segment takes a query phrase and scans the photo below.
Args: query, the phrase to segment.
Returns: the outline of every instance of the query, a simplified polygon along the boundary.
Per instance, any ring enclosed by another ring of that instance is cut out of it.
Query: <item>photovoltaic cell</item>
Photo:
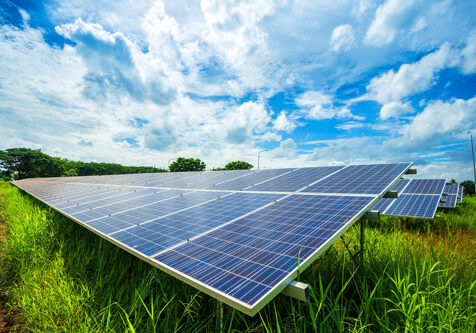
[[[463,186],[460,185],[458,191],[457,203],[462,203],[464,189]]]
[[[262,182],[266,180],[270,180],[271,178],[280,176],[284,174],[293,170],[294,169],[270,169],[266,170],[260,170],[246,176],[242,177],[209,187],[209,189],[224,190],[234,190],[239,191],[256,184]]]
[[[370,197],[307,196],[294,195],[284,199],[261,210],[224,226],[204,236],[156,256],[154,259],[195,279],[250,305],[257,302],[275,287],[288,275],[297,268],[298,258],[303,262],[307,259],[329,239],[335,236],[357,213],[365,208],[374,199]]]
[[[240,193],[233,193],[222,198],[161,218],[156,219],[140,225],[135,225],[129,229],[121,231],[112,235],[112,237],[125,244],[148,256],[163,250],[178,243],[228,222],[234,219],[272,202],[282,197],[282,195],[272,194]]]
[[[109,234],[125,228],[152,220],[164,215],[171,214],[180,210],[215,199],[229,193],[199,191],[188,194],[184,193],[182,196],[179,190],[168,190],[160,193],[163,200],[137,208],[131,208],[112,213],[106,216],[103,214],[108,211],[101,210],[101,217],[95,217],[81,215],[80,217],[74,216],[73,217],[80,219],[92,227],[105,234]],[[130,206],[123,206],[125,208]]]
[[[446,184],[444,188],[444,193],[457,195],[458,191],[459,185],[455,183],[450,183],[452,184]]]
[[[409,179],[399,179],[397,183],[392,187],[392,191],[395,191],[401,193],[406,186],[408,185],[411,180]]]
[[[385,215],[384,213],[389,206],[397,199],[389,198],[381,198],[372,208],[372,210],[377,211],[384,215]]]
[[[409,183],[405,188],[402,193],[408,194],[412,193],[413,194],[439,194],[441,195],[445,186],[446,180],[444,179],[412,179]]]
[[[442,201],[445,201],[439,203],[439,207],[448,208],[454,208],[456,207],[457,199],[457,195],[455,194],[449,194],[451,195],[443,196],[442,197]]]
[[[439,203],[440,199],[440,195],[417,195],[401,194],[387,209],[383,214],[387,215],[414,217],[429,218],[433,218]]]
[[[279,177],[269,180],[257,185],[247,188],[247,190],[254,191],[286,192],[294,192],[308,185],[317,180],[327,176],[343,168],[343,166],[332,166],[330,167],[300,168]]]
[[[356,165],[349,166],[303,190],[303,192],[324,193],[348,193],[371,194],[379,194],[392,182],[404,172],[411,164],[409,163],[397,163],[395,164]]]

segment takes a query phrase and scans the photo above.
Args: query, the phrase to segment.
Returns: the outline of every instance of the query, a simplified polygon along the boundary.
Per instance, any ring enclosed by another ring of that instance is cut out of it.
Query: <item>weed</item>
[[[229,332],[305,332],[366,331],[385,332],[406,331],[417,332],[440,331],[457,331],[474,332],[476,321],[476,269],[475,264],[476,198],[467,197],[461,206],[454,210],[439,211],[440,219],[429,221],[385,217],[380,222],[369,222],[366,231],[366,246],[363,269],[356,266],[341,242],[337,242],[307,270],[299,273],[299,280],[310,284],[311,300],[305,304],[280,294],[253,319],[225,305],[223,313],[223,327]],[[215,331],[216,301],[105,241],[100,251],[98,237],[75,223],[65,218],[6,183],[0,183],[0,207],[7,225],[2,251],[0,288],[2,292],[8,292],[9,301],[21,318],[22,329],[28,331],[125,332]],[[354,226],[345,235],[353,252],[357,252],[361,228]]]

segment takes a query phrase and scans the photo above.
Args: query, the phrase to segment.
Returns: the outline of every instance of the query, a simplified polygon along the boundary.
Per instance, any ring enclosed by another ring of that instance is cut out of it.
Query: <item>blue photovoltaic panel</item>
[[[298,256],[302,264],[318,249],[334,236],[357,214],[370,204],[374,197],[343,196],[301,196],[295,195],[284,199],[261,210],[224,226],[192,241],[156,256],[155,260],[181,272],[194,279],[250,305],[255,304],[293,272],[297,269]]]
[[[252,174],[222,183],[214,186],[210,186],[209,189],[220,190],[234,190],[239,191],[256,184],[284,174],[293,170],[294,169],[269,169],[267,170],[262,170],[254,172]]]
[[[84,222],[88,222],[102,218],[109,217],[115,217],[123,212],[131,220],[130,216],[136,213],[138,214],[133,219],[141,218],[143,215],[152,216],[155,214],[154,208],[158,205],[160,206],[162,201],[167,199],[176,198],[181,195],[185,195],[187,192],[180,190],[170,190],[160,191],[153,192],[147,195],[136,198],[132,196],[130,200],[121,201],[113,204],[101,205],[95,207],[92,205],[92,208],[72,213],[65,212],[73,217]]]
[[[306,186],[343,168],[343,166],[333,166],[329,167],[301,168],[276,178],[264,182],[246,189],[250,191],[259,191],[282,192],[294,192]]]
[[[163,200],[137,208],[132,208],[128,210],[115,212],[108,216],[103,215],[98,218],[89,218],[91,216],[81,217],[86,219],[80,220],[85,222],[90,226],[105,234],[109,234],[131,226],[158,218],[158,217],[173,213],[207,201],[215,199],[229,193],[221,192],[215,192],[197,191],[180,196],[180,190],[170,190],[158,193],[162,193]]]
[[[161,218],[142,224],[133,226],[129,229],[117,232],[110,236],[128,246],[133,248],[147,256],[152,255],[169,247],[219,226],[272,202],[282,197],[284,195],[272,194],[242,193],[233,193],[222,198]]]
[[[325,193],[349,193],[372,194],[380,194],[390,184],[404,172],[412,163],[398,163],[394,164],[357,165],[349,166],[307,188],[302,192]]]
[[[94,197],[98,198],[102,197],[106,197],[112,193],[116,193],[117,188],[111,188],[103,186],[79,185],[61,184],[60,186],[52,187],[48,187],[48,191],[46,193],[42,192],[43,188],[41,189],[36,189],[31,192],[36,193],[36,195],[47,203],[56,207],[57,205],[66,203],[75,202],[88,198]]]
[[[89,177],[67,177],[63,178],[19,181],[16,185],[124,249],[197,288],[252,316],[286,286],[286,282],[295,276],[300,256],[300,268],[304,269],[369,208],[372,203],[400,177],[411,164],[401,164],[337,167],[246,171],[124,175]],[[291,193],[313,183],[320,184],[316,189],[322,190],[323,186],[331,190],[350,191],[337,195],[310,194],[310,185],[304,193],[288,194],[268,193],[273,191]],[[341,173],[342,180],[333,185],[327,181]],[[250,188],[263,185],[259,191]]]
[[[380,199],[379,202],[371,209],[379,211],[383,215],[389,215],[409,217],[433,218],[438,206],[438,201],[427,196],[432,194],[441,196],[446,180],[442,179],[400,179],[394,186],[392,190],[399,192],[399,197],[395,199],[389,198]]]
[[[453,184],[446,184],[443,192],[449,194],[455,194],[455,196],[458,192],[458,189],[459,185],[455,183],[451,183]]]
[[[446,180],[444,179],[412,179],[404,189],[402,193],[408,194],[412,193],[413,194],[439,194],[441,195],[445,186]]]
[[[463,193],[464,191],[463,186],[459,185],[458,193],[457,202],[458,203],[462,203]]]
[[[456,207],[457,199],[457,195],[455,194],[451,194],[449,195],[443,196],[442,195],[441,200],[445,202],[439,202],[439,207],[450,208],[454,208]]]
[[[440,195],[417,195],[401,194],[382,214],[388,215],[401,216],[414,217],[429,218],[433,218],[439,203],[440,199]]]
[[[372,208],[372,210],[380,212],[382,215],[385,211],[389,206],[391,204],[398,199],[388,198],[381,198]]]
[[[194,182],[186,183],[185,187],[189,188],[200,189],[204,189],[210,187],[216,186],[217,185],[231,180],[235,180],[248,175],[254,173],[254,171],[248,170],[238,170],[234,171],[217,172],[216,171],[217,175],[213,177],[204,177]]]
[[[411,180],[407,179],[399,179],[397,183],[392,187],[392,191],[395,191],[401,193],[406,186],[408,185]]]
[[[127,201],[134,199],[139,199],[150,196],[154,193],[164,191],[160,189],[146,188],[140,188],[136,189],[132,188],[124,188],[115,188],[115,190],[110,192],[106,195],[102,194],[98,195],[89,195],[80,197],[73,200],[68,200],[55,204],[56,207],[69,214],[71,214],[87,210],[91,208],[97,208],[103,206],[118,204]]]

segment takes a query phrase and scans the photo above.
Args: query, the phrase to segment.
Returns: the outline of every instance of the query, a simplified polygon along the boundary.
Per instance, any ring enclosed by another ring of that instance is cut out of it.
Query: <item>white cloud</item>
[[[332,33],[331,37],[330,44],[332,48],[335,52],[343,51],[347,51],[352,48],[355,43],[354,31],[351,25],[345,24],[346,25],[341,25],[335,28]]]
[[[236,2],[216,0],[205,0],[201,2],[201,8],[207,25],[207,29],[204,33],[203,38],[206,42],[213,46],[214,50],[219,54],[226,63],[226,66],[234,72],[242,83],[248,87],[263,87],[266,75],[266,71],[269,67],[270,54],[267,45],[267,34],[260,28],[259,24],[265,17],[273,12],[274,8],[273,2],[265,0]]]
[[[271,119],[263,104],[263,103],[250,101],[242,104],[230,112],[227,112],[226,118],[223,119],[223,125],[225,125],[226,131],[226,139],[230,142],[236,144],[244,143],[253,138],[254,134],[263,134],[267,128],[267,124],[271,121]]]
[[[274,120],[274,128],[279,131],[283,131],[288,133],[293,131],[296,128],[297,124],[286,115],[286,112],[282,111],[278,117]]]
[[[393,102],[388,102],[383,105],[380,110],[380,117],[383,121],[389,118],[396,118],[404,114],[408,113],[413,112],[413,108],[411,106],[409,102],[405,103],[402,103],[398,101],[391,101]]]
[[[414,0],[389,0],[378,7],[376,11],[375,17],[367,32],[365,39],[365,43],[376,45],[388,44],[394,40],[398,32],[405,29],[410,28],[415,25],[419,17],[419,13],[426,7],[424,1]]]
[[[295,100],[296,105],[302,108],[305,118],[315,120],[320,120],[336,118],[339,119],[356,119],[360,120],[364,118],[352,114],[350,110],[345,107],[335,107],[332,101],[332,96],[326,94],[321,91],[307,91],[307,92],[300,94]]]
[[[171,60],[157,54],[152,47],[151,52],[156,58],[148,54],[143,54],[132,41],[119,32],[111,33],[105,30],[99,23],[86,23],[80,18],[73,23],[56,26],[56,32],[77,43],[75,49],[84,59],[88,67],[89,73],[85,75],[83,93],[85,97],[95,100],[104,100],[111,97],[121,99],[125,92],[140,102],[149,99],[158,104],[167,104],[176,98],[179,82],[173,82],[177,77],[169,65]],[[143,67],[147,67],[146,72]]]
[[[350,121],[336,126],[336,128],[348,131],[350,130],[364,127],[364,124],[357,122],[353,121]]]
[[[449,44],[445,43],[437,50],[425,56],[415,63],[401,65],[398,71],[391,70],[377,77],[373,78],[367,86],[368,93],[360,99],[372,99],[382,104],[393,101],[398,101],[405,97],[424,91],[434,84],[437,78],[437,73],[442,69],[450,65],[455,64],[455,55]]]
[[[476,72],[476,30],[473,30],[468,36],[465,48],[461,51],[462,61],[462,69],[463,73],[468,74],[472,74]]]
[[[453,99],[447,102],[437,101],[429,104],[423,111],[413,118],[412,122],[404,126],[401,131],[402,135],[401,141],[410,141],[413,143],[419,143],[434,139],[441,141],[441,139],[452,135],[456,135],[461,133],[476,126],[476,97],[467,100],[457,99]]]
[[[276,157],[284,157],[288,158],[293,157],[296,153],[297,144],[295,142],[292,138],[289,138],[279,143],[281,144],[278,147],[273,150],[273,156]]]

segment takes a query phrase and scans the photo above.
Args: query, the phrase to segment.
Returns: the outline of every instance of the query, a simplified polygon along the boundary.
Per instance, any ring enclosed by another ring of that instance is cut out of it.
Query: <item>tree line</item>
[[[5,149],[4,151],[0,150],[0,179],[9,179],[13,176],[16,179],[43,177],[80,176],[103,175],[168,172],[167,170],[148,166],[126,166],[115,163],[106,163],[75,161],[51,156],[44,153],[39,149],[18,148]],[[173,172],[188,171],[202,171],[206,169],[206,164],[199,159],[179,157],[169,166],[169,171]],[[236,161],[228,163],[224,168],[218,168],[213,170],[225,170],[250,169],[254,166],[244,161]]]
[[[0,179],[8,180],[13,176],[18,179],[41,177],[82,176],[145,173],[167,172],[168,170],[147,166],[125,166],[120,164],[76,161],[50,156],[44,153],[39,149],[19,148],[4,149],[4,151],[0,150]],[[206,164],[199,159],[180,157],[168,166],[170,172],[202,171],[206,169]],[[254,166],[246,161],[234,161],[229,163],[224,168],[216,168],[212,171],[250,169]],[[465,194],[471,195],[475,194],[474,181],[467,180],[460,183],[464,188]]]
[[[0,176],[5,179],[12,177],[19,179],[41,177],[81,176],[144,173],[166,172],[168,170],[147,166],[124,166],[120,164],[76,161],[50,156],[44,153],[39,149],[18,148],[10,148],[0,152]]]

